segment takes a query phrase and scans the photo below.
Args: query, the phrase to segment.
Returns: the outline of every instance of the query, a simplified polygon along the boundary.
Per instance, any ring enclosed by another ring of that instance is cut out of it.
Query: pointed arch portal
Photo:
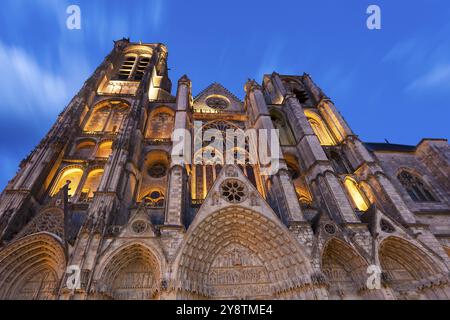
[[[431,279],[440,277],[443,273],[441,269],[431,257],[419,248],[408,241],[400,238],[391,236],[382,241],[379,248],[379,258],[382,269],[385,273],[390,286],[393,290],[397,298],[420,298],[421,293],[430,299],[435,299],[444,297],[449,298],[444,290],[434,287]],[[414,292],[414,297],[409,294]]]
[[[3,250],[0,255],[0,299],[19,300],[52,300],[57,298],[59,281],[65,271],[66,259],[64,250],[59,240],[47,233],[41,233],[28,236],[12,243]]]
[[[327,277],[330,283],[329,290],[329,299],[362,299],[379,298],[375,292],[369,292],[369,295],[365,296],[361,295],[366,291],[367,270],[368,264],[362,256],[349,245],[342,241],[335,238],[333,238],[326,243],[321,258],[322,271]]]
[[[150,249],[143,245],[136,243],[123,248],[119,249],[106,264],[105,268],[102,273],[98,287],[99,291],[105,299],[130,300],[143,300],[156,299],[159,289],[161,268],[159,260],[155,254]]]
[[[191,298],[195,297],[215,299],[269,299],[278,298],[301,299],[316,299],[311,278],[311,267],[301,247],[281,225],[257,212],[239,207],[229,207],[208,216],[192,229],[180,253],[177,275],[177,281],[180,291],[179,298]]]

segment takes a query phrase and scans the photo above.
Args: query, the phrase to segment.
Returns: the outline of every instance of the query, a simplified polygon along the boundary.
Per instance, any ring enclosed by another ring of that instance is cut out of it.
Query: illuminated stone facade
[[[264,76],[262,85],[250,79],[245,85],[245,97],[242,101],[219,84],[212,84],[193,98],[190,80],[185,75],[179,80],[173,96],[167,65],[167,48],[161,44],[138,44],[124,39],[116,42],[113,50],[60,115],[48,134],[22,163],[16,176],[9,182],[0,199],[0,299],[449,299],[450,203],[450,147],[445,139],[425,139],[416,146],[364,143],[353,133],[332,102],[308,75],[288,76],[275,73]],[[221,154],[207,145],[187,156],[196,162],[181,164],[172,156],[176,129],[186,129],[192,132],[192,143],[200,139],[192,129],[201,120],[201,129],[279,129],[282,157],[279,170],[274,175],[261,175],[261,164],[250,161],[247,147],[232,151],[243,156],[244,162],[226,165],[220,162]],[[78,267],[80,279],[79,286],[72,287],[71,277]],[[216,161],[203,161],[202,151],[210,152]],[[375,274],[381,285],[372,287],[370,277]]]

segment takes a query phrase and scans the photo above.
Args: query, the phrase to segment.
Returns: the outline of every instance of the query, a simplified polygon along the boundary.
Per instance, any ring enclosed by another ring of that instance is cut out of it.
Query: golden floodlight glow
[[[83,187],[83,193],[86,193],[88,196],[88,198],[92,198],[94,196],[94,192],[97,191],[98,186],[100,185],[101,179],[103,175],[104,170],[102,169],[95,169],[90,172]]]
[[[368,209],[368,205],[363,195],[360,190],[355,181],[347,177],[344,182],[345,185],[348,191],[351,196],[353,201],[358,209],[358,210],[363,211],[367,211]]]
[[[304,111],[304,112],[315,134],[318,138],[321,145],[327,146],[336,145],[336,144],[327,126],[319,115],[314,112],[307,110]]]
[[[65,185],[68,180],[70,181],[69,189],[68,193],[69,197],[74,195],[76,191],[80,181],[83,174],[83,170],[79,168],[72,168],[64,171],[60,176],[51,194],[53,196]]]
[[[96,157],[101,158],[109,158],[109,157],[112,152],[112,141],[105,141],[100,144],[98,149],[97,152]]]

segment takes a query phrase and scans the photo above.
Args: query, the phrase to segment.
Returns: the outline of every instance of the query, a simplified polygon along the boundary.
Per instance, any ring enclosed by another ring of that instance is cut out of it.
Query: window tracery
[[[117,132],[120,128],[127,113],[129,109],[127,104],[120,101],[107,101],[109,102],[101,103],[99,106],[95,107],[89,119],[84,128],[84,132]]]
[[[336,145],[335,139],[333,137],[327,126],[319,115],[309,110],[305,110],[305,114],[315,134],[318,138],[321,145],[327,146]]]
[[[433,202],[437,200],[433,194],[419,177],[412,174],[404,170],[397,175],[398,179],[410,196],[415,202]]]

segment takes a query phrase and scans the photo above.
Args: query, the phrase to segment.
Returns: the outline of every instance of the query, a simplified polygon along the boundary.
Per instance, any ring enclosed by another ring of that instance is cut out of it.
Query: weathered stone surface
[[[45,138],[21,164],[19,171],[0,195],[0,299],[449,299],[450,209],[450,149],[447,140],[425,139],[417,146],[364,143],[354,134],[334,104],[313,81],[309,75],[289,76],[274,73],[264,76],[262,85],[251,79],[245,85],[244,102],[216,82],[192,98],[192,84],[187,76],[181,77],[173,97],[167,67],[167,48],[161,44],[137,44],[124,39],[116,42],[114,49],[61,114]],[[264,165],[250,153],[257,142],[249,138],[238,146],[227,146],[226,132],[280,129],[280,168],[265,176]],[[224,162],[230,149],[233,157],[242,157],[243,161]],[[207,130],[214,130],[206,141],[201,140]]]

